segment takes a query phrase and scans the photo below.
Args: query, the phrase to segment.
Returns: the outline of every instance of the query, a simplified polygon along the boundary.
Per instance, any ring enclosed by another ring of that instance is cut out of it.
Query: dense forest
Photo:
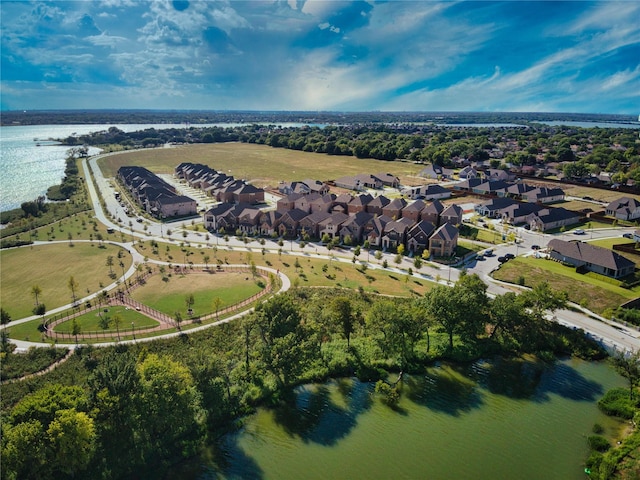
[[[260,404],[284,401],[293,387],[303,382],[320,381],[330,376],[355,376],[368,381],[378,381],[380,400],[392,404],[397,400],[398,390],[384,381],[390,371],[419,372],[435,360],[448,359],[462,361],[498,354],[509,356],[530,352],[552,362],[555,355],[575,354],[588,358],[603,358],[603,350],[581,333],[544,320],[544,311],[564,306],[566,295],[552,291],[544,284],[517,297],[513,292],[491,299],[486,295],[486,285],[476,275],[464,275],[453,288],[438,285],[420,299],[398,299],[368,295],[358,291],[298,288],[265,302],[245,319],[174,339],[102,349],[82,347],[70,359],[48,375],[2,386],[2,478],[155,478],[163,467],[195,454],[207,439],[215,438],[234,426],[234,421]],[[5,362],[10,347],[3,343]]]

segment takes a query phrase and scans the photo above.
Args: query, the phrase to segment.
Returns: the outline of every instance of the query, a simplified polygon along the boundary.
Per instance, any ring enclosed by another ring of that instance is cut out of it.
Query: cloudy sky
[[[188,0],[0,1],[1,26],[1,109],[109,108],[251,110],[540,111],[640,114],[640,1],[617,2],[557,1],[532,2],[510,1],[441,2],[437,1],[238,1]]]

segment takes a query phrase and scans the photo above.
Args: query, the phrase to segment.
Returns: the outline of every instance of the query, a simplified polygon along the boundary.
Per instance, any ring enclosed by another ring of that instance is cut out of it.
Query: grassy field
[[[595,277],[576,273],[574,268],[565,266],[555,261],[544,259],[537,259],[533,257],[519,257],[504,264],[493,275],[495,279],[516,283],[520,277],[524,277],[525,285],[531,287],[545,281],[555,290],[566,291],[571,301],[579,304],[597,313],[603,313],[605,310],[615,308],[626,301],[637,297],[640,293],[640,287],[629,290],[617,286]]]
[[[215,239],[208,248],[202,244],[199,248],[195,246],[189,247],[168,246],[160,243],[155,253],[149,242],[136,243],[136,248],[144,255],[152,259],[182,263],[186,260],[195,264],[204,264],[204,257],[209,256],[209,265],[214,265],[219,262],[226,264],[247,264],[253,261],[259,266],[270,266],[283,272],[295,283],[301,286],[317,286],[321,287],[336,286],[348,288],[362,287],[367,292],[401,296],[422,295],[432,287],[432,282],[416,278],[407,279],[405,275],[376,269],[358,270],[357,264],[341,262],[335,260],[312,258],[311,254],[315,249],[311,246],[306,247],[307,254],[300,256],[290,255],[287,250],[288,242],[284,245],[282,255],[266,252],[263,256],[261,252],[262,247],[256,242],[249,243],[250,252],[242,251],[238,249],[230,250],[223,249],[224,241],[220,240],[220,248],[215,249]],[[367,256],[364,252],[358,258],[362,261],[367,260]],[[374,264],[379,264],[372,254],[369,261]],[[446,276],[446,267],[443,267],[442,279]],[[410,266],[406,262],[402,265],[405,269]],[[294,266],[297,258],[300,268]],[[322,271],[324,265],[327,265],[327,272]],[[390,262],[389,267],[397,266]]]
[[[114,306],[112,307],[103,307],[101,310],[102,315],[108,317],[112,317],[117,313],[121,316],[122,322],[119,327],[120,332],[131,331],[132,324],[136,329],[154,327],[160,323],[134,310],[123,306]],[[103,332],[117,332],[116,326],[111,322],[110,327],[104,331],[100,325],[100,318],[97,310],[84,314],[75,318],[76,322],[80,327],[82,332],[98,331]],[[71,333],[73,326],[73,321],[67,321],[56,326],[54,330],[58,332]]]
[[[107,244],[101,249],[97,243],[74,243],[73,248],[67,242],[54,244],[19,248],[0,251],[0,262],[2,266],[0,274],[0,302],[14,320],[32,315],[32,310],[35,305],[35,299],[32,293],[32,286],[38,285],[42,291],[39,297],[39,302],[44,303],[49,310],[71,302],[72,296],[68,281],[72,275],[77,282],[76,297],[81,297],[100,290],[114,281],[109,277],[109,269],[106,265],[107,256],[114,256],[114,272],[121,275],[123,269],[119,266],[118,251],[122,251],[125,270],[129,268],[132,262],[130,254],[118,247]]]
[[[248,273],[230,273],[194,273],[182,276],[172,275],[168,281],[163,281],[161,275],[153,275],[144,286],[137,288],[131,296],[136,300],[169,315],[180,312],[184,319],[188,319],[185,297],[192,294],[195,301],[192,307],[194,315],[203,315],[215,311],[213,304],[214,298],[221,298],[220,309],[240,302],[262,290]]]
[[[399,176],[403,184],[416,184],[422,181],[415,177],[425,166],[406,162],[391,162],[343,156],[333,156],[271,147],[263,145],[238,143],[185,145],[173,148],[149,149],[109,156],[98,162],[106,177],[114,176],[120,166],[127,165],[143,166],[156,173],[173,173],[176,166],[182,162],[204,163],[217,170],[227,172],[238,178],[250,180],[257,186],[277,186],[279,181],[301,180],[311,178],[325,181],[348,175],[363,173],[389,172]]]

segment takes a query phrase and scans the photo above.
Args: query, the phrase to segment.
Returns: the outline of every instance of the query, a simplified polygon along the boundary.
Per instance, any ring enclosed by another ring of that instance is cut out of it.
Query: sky
[[[1,52],[0,110],[79,109],[119,109],[353,111],[510,111],[640,114],[640,1],[547,1],[537,2],[515,1],[360,1],[346,2],[329,0],[235,1],[191,0],[0,1]]]

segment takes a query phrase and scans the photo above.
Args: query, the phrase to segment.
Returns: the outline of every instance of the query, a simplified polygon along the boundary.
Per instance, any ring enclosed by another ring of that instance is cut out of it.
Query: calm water
[[[26,126],[0,126],[0,212],[19,207],[22,202],[33,200],[45,193],[50,185],[59,184],[64,174],[65,161],[69,147],[57,145],[48,139],[63,138],[75,134],[83,134],[105,130],[113,125],[125,132],[149,129],[187,128],[185,124],[106,124],[102,125],[48,125]],[[238,126],[242,124],[221,124],[188,125],[192,127],[201,128],[213,126],[228,127]],[[304,125],[299,123],[278,123],[283,127],[296,127]],[[99,149],[91,149],[90,154],[98,153]]]
[[[480,362],[464,367],[441,366],[431,369],[426,376],[407,378],[398,410],[391,409],[372,396],[374,386],[349,379],[301,387],[290,406],[277,409],[262,409],[247,419],[244,427],[212,446],[199,458],[169,473],[166,478],[189,479],[404,479],[524,479],[567,480],[584,478],[584,461],[588,453],[586,439],[596,421],[604,426],[606,435],[617,432],[621,425],[599,413],[595,403],[608,388],[625,384],[606,364],[584,362],[572,359],[559,362],[552,368],[542,369],[529,362]]]
[[[566,121],[538,121],[535,123],[541,123],[546,125],[557,126],[565,126],[587,128],[617,128],[640,129],[640,123],[636,122],[632,123],[604,122],[588,122]]]

